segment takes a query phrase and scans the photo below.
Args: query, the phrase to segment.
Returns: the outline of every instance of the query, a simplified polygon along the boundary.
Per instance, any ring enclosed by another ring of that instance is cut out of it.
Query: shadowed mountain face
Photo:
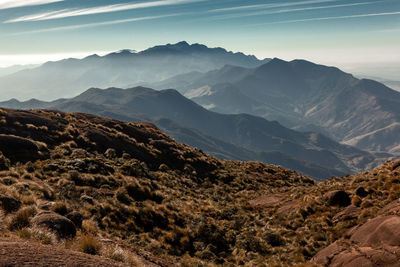
[[[270,120],[276,120],[288,127],[299,130],[309,130],[318,131],[331,137],[338,141],[366,150],[383,152],[400,153],[399,127],[400,117],[400,93],[391,89],[380,83],[367,79],[360,80],[336,68],[324,66],[301,60],[296,60],[288,62],[277,59],[273,60],[259,67],[251,69],[231,66],[226,66],[219,70],[211,71],[202,75],[196,74],[181,75],[161,82],[152,84],[157,89],[173,87],[202,106],[214,111],[225,113],[247,113],[263,117]]]
[[[320,134],[312,133],[301,133],[284,127],[277,122],[268,121],[262,118],[244,114],[232,115],[225,115],[209,111],[189,100],[174,90],[166,90],[158,91],[142,87],[127,89],[110,88],[105,90],[91,88],[73,99],[63,99],[52,102],[42,102],[35,100],[21,103],[15,100],[0,103],[2,107],[29,109],[36,108],[58,109],[64,111],[84,112],[129,121],[137,121],[146,120],[154,123],[177,140],[200,148],[221,158],[247,160],[257,160],[277,164],[295,169],[319,179],[331,176],[354,172],[370,168],[376,163],[376,159],[373,155],[346,145],[342,145]]]
[[[226,64],[230,64],[247,67],[254,67],[259,66],[269,60],[259,60],[253,56],[248,56],[241,53],[233,53],[221,48],[209,48],[203,45],[197,44],[190,45],[185,42],[170,45],[157,46],[138,53],[128,50],[124,50],[104,56],[93,55],[82,59],[67,59],[55,62],[48,62],[35,69],[25,70],[0,78],[0,83],[2,90],[1,100],[5,100],[14,97],[20,99],[28,99],[34,97],[46,100],[52,100],[63,97],[72,97],[91,87],[125,86],[131,84],[160,81],[176,75],[193,71],[204,72],[220,68]]]

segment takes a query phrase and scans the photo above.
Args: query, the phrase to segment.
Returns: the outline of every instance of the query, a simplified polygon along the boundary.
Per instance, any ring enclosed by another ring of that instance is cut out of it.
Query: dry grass
[[[119,246],[101,245],[100,238],[119,240],[184,266],[234,266],[238,265],[259,266],[291,266],[305,263],[320,250],[340,238],[352,227],[374,217],[383,206],[400,197],[399,171],[391,170],[391,161],[367,173],[332,179],[318,183],[300,174],[275,166],[252,162],[221,161],[204,154],[198,150],[175,142],[150,124],[142,123],[124,123],[81,114],[69,114],[46,111],[27,113],[39,116],[19,124],[12,123],[22,114],[6,111],[5,116],[5,134],[19,134],[40,144],[44,157],[22,164],[13,162],[6,170],[0,171],[0,195],[12,196],[22,200],[23,207],[14,214],[0,215],[0,230],[7,231],[7,224],[11,234],[49,244],[61,245],[91,254],[96,254],[135,266],[140,266],[135,254]],[[79,211],[85,220],[75,239],[66,241],[56,240],[48,234],[32,227],[29,222],[36,210],[40,211],[40,205],[55,202],[50,208],[63,216],[71,211]],[[338,189],[344,190],[349,193],[353,204],[361,208],[361,215],[357,218],[335,224],[332,219],[343,208],[326,205],[324,193]],[[265,203],[259,206],[252,205],[249,201],[270,195],[279,195],[281,200],[277,204]],[[370,193],[365,197],[358,197],[353,193],[360,185]],[[110,159],[103,154],[109,148],[115,149],[117,155]]]

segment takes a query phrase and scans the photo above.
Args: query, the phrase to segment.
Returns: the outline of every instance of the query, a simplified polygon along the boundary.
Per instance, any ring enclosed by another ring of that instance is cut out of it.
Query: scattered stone
[[[358,187],[355,192],[356,195],[362,198],[367,196],[369,193],[370,192],[366,191],[364,187]]]
[[[21,206],[21,201],[15,198],[7,196],[0,196],[0,205],[6,213],[9,213],[14,212],[19,210]]]
[[[53,231],[57,234],[58,237],[63,238],[72,238],[76,236],[76,228],[73,222],[67,218],[53,212],[47,211],[43,211],[38,214],[32,219],[32,223],[37,226],[41,227],[45,227]]]
[[[334,190],[336,191],[332,191],[325,194],[325,197],[327,201],[328,205],[332,206],[336,206],[337,205],[343,207],[349,206],[351,202],[351,200],[349,196],[345,191],[341,190]]]

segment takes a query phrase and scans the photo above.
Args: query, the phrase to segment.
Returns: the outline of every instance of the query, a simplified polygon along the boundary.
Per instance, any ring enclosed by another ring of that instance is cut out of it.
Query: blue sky
[[[252,0],[154,0],[150,1],[96,0],[0,0],[0,67],[17,63],[31,63],[69,56],[82,56],[92,53],[103,53],[127,48],[141,50],[158,44],[173,43],[184,40],[193,43],[202,43],[213,47],[220,46],[233,51],[241,51],[262,57],[280,57],[286,59],[303,58],[326,64],[338,65],[349,69],[360,64],[369,67],[373,64],[391,66],[393,73],[400,64],[400,0]]]

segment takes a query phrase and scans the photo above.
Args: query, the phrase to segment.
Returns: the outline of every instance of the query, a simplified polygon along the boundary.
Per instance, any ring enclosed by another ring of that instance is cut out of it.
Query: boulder
[[[379,210],[378,215],[400,215],[400,200],[398,199],[391,202]]]
[[[351,240],[363,246],[375,246],[384,245],[395,246],[399,246],[400,242],[400,216],[390,215],[388,216],[379,216],[375,218],[370,220],[360,227],[354,230],[351,235]]]
[[[82,227],[83,215],[79,212],[75,211],[71,211],[73,212],[68,213],[65,217],[72,221],[76,227],[80,228]]]
[[[369,193],[370,192],[366,191],[364,187],[359,187],[355,190],[355,194],[360,197],[362,198],[367,196]]]
[[[380,249],[368,247],[363,247],[355,249],[355,248],[349,251],[344,251],[334,257],[331,262],[329,266],[334,266],[350,267],[354,266],[371,267],[379,266],[392,267],[399,266],[399,260],[395,253],[391,253],[383,249]]]
[[[333,206],[338,206],[345,207],[350,205],[351,201],[349,194],[342,190],[334,190],[336,191],[331,191],[325,194],[325,198],[327,202],[328,205]]]
[[[9,213],[17,211],[21,206],[21,201],[15,198],[7,196],[0,196],[0,205],[6,213]]]
[[[357,219],[360,214],[361,214],[361,210],[360,208],[353,205],[350,205],[340,212],[336,214],[333,218],[333,222],[336,223],[342,221],[350,220],[353,219]]]
[[[311,261],[319,265],[328,266],[328,265],[331,260],[333,256],[338,254],[344,250],[345,250],[345,248],[341,243],[340,241],[335,241],[335,242],[331,244],[327,247],[321,250],[313,257]]]
[[[17,136],[0,134],[0,151],[2,151],[3,155],[8,158],[12,162],[24,162],[33,161],[41,158],[41,154],[40,154],[38,146],[31,140]]]
[[[37,226],[39,227],[43,227],[47,228],[56,233],[58,237],[63,238],[72,238],[76,236],[76,228],[73,222],[69,219],[53,212],[47,211],[43,211],[38,214],[32,219],[32,223]]]

